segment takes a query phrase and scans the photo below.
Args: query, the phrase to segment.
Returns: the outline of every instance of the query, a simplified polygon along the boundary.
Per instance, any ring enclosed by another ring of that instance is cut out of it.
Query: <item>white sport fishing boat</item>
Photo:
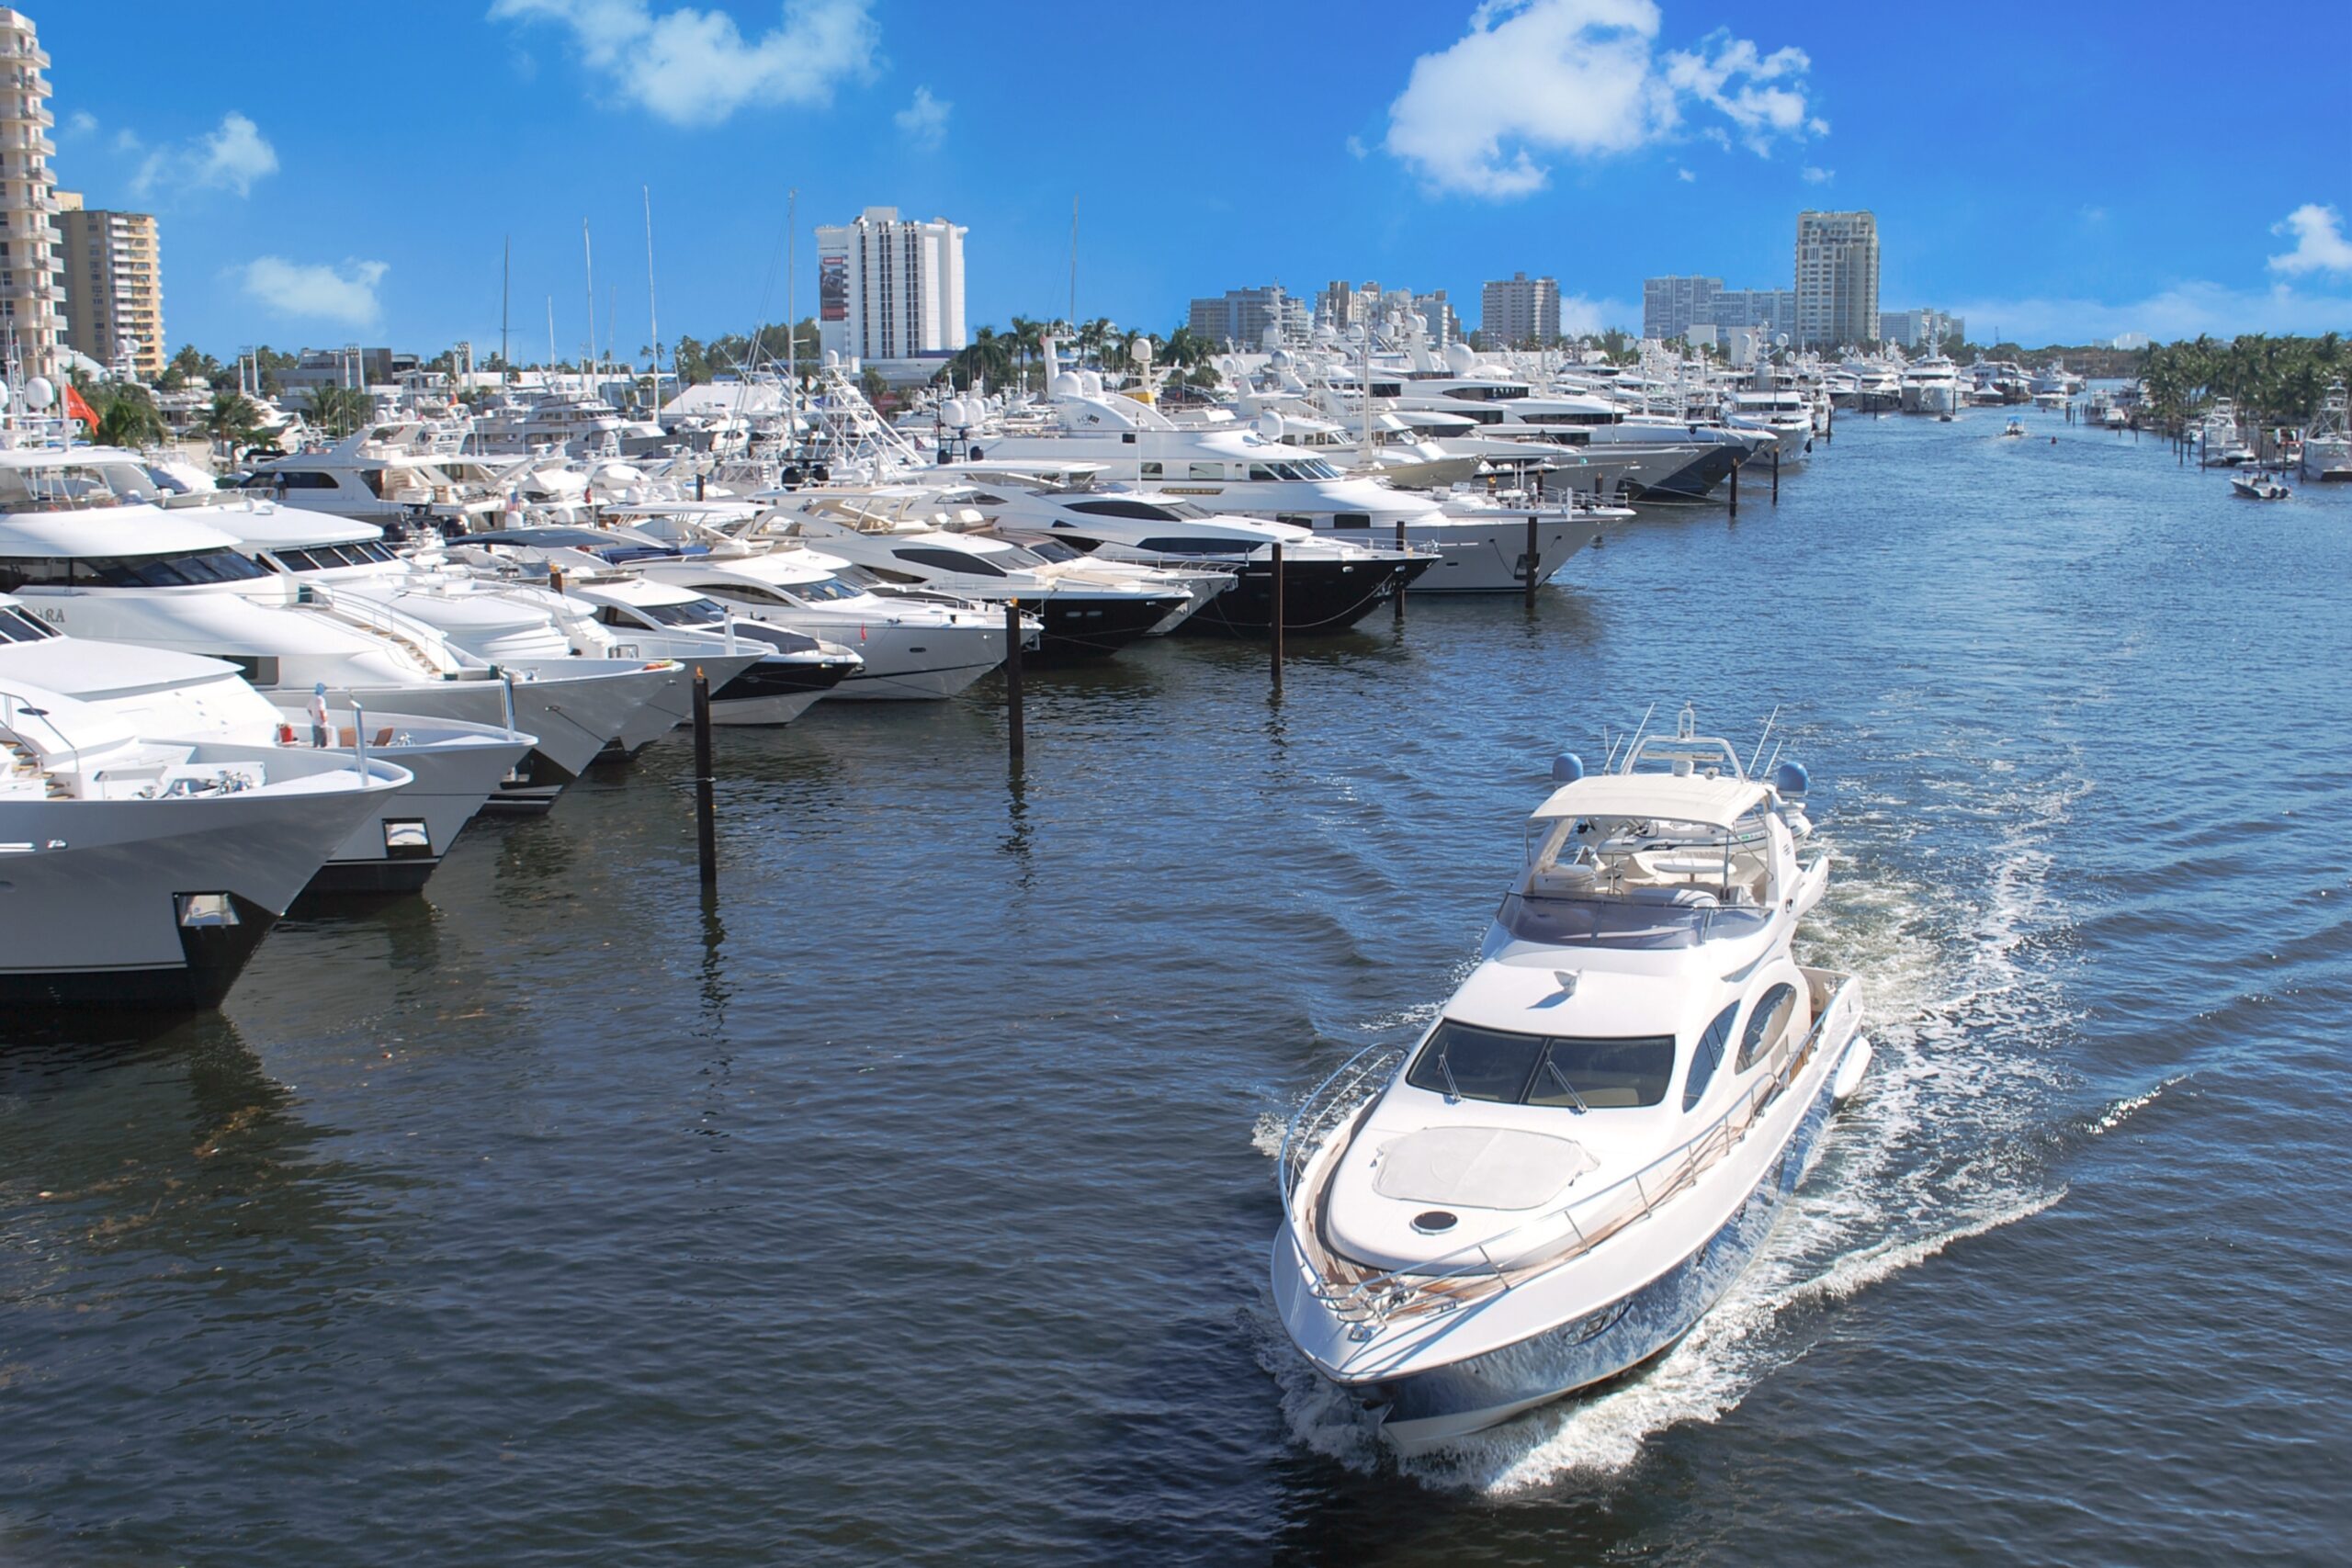
[[[1478,964],[1416,1046],[1363,1053],[1316,1090],[1287,1132],[1279,1168],[1284,1220],[1272,1252],[1273,1293],[1290,1336],[1317,1370],[1379,1415],[1383,1435],[1407,1453],[1446,1443],[1635,1368],[1669,1348],[1712,1307],[1758,1251],[1837,1103],[1858,1089],[1870,1057],[1855,980],[1794,962],[1792,937],[1827,884],[1826,854],[1802,863],[1804,770],[1781,763],[1770,784],[1748,777],[1728,740],[1698,735],[1688,707],[1677,735],[1634,739],[1619,770],[1587,778],[1572,756],[1555,765],[1563,783],[1528,821],[1526,868],[1490,927]]]
[[[11,1010],[51,1007],[205,1008],[220,999],[261,939],[341,843],[411,781],[406,771],[382,761],[288,748],[265,760],[217,753],[209,743],[150,740],[124,717],[13,680],[0,685],[0,1003]]]

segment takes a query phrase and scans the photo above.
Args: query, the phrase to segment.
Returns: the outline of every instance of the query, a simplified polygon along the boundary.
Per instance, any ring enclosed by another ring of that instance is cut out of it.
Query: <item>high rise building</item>
[[[1557,343],[1560,335],[1560,300],[1556,279],[1547,276],[1530,279],[1524,272],[1516,272],[1510,279],[1487,281],[1482,291],[1481,333],[1493,346],[1547,346]]]
[[[1724,287],[1720,277],[1670,276],[1645,279],[1643,338],[1668,342],[1683,339],[1692,325],[1713,322],[1713,302]]]
[[[1873,342],[1879,334],[1880,244],[1873,213],[1867,211],[1808,211],[1799,215],[1795,245],[1798,345],[1833,349]]]
[[[1253,288],[1227,290],[1222,296],[1194,297],[1190,302],[1186,322],[1193,333],[1220,345],[1229,344],[1252,351],[1262,345],[1267,327],[1283,327],[1287,315],[1285,292],[1278,284]]]
[[[141,379],[152,381],[162,374],[165,360],[156,220],[152,215],[84,209],[80,195],[58,191],[65,283],[65,341],[74,350],[110,367],[126,363]]]
[[[1465,341],[1467,336],[1458,315],[1449,301],[1446,289],[1441,288],[1423,294],[1412,296],[1413,309],[1424,319],[1428,343],[1440,351],[1455,343]]]
[[[817,228],[820,341],[826,351],[876,361],[944,356],[967,344],[963,243],[967,229],[938,218],[929,220],[902,220],[896,207],[869,207],[851,224]]]
[[[1361,319],[1359,296],[1346,280],[1333,280],[1317,296],[1315,308],[1317,320],[1322,323],[1342,331]]]
[[[1724,289],[1718,293],[1702,320],[1724,332],[1745,328],[1761,331],[1767,338],[1786,333],[1793,343],[1796,331],[1796,295],[1794,289]]]
[[[55,119],[48,106],[51,87],[42,73],[51,58],[40,49],[32,20],[14,9],[0,6],[0,341],[13,345],[24,373],[56,378],[63,321],[56,249],[62,237],[51,218],[60,209],[48,161],[56,150],[46,135]]]

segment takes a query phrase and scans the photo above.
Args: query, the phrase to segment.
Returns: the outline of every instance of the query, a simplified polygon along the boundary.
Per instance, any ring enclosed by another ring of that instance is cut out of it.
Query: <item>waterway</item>
[[[694,878],[689,746],[675,739],[576,788],[543,820],[473,828],[421,898],[282,925],[218,1014],[139,1031],[0,1027],[0,1560],[13,1563],[1726,1562],[2322,1562],[2352,1540],[2352,1375],[2343,1357],[2352,1171],[2335,1094],[2352,994],[2352,487],[2247,503],[2159,443],[1990,410],[1950,423],[1851,417],[1771,503],[1650,516],[1570,563],[1535,605],[1419,599],[1340,640],[1296,646],[1277,702],[1259,649],[1159,642],[1098,669],[1032,675],[1026,771],[1009,773],[996,682],[947,705],[819,708],[785,731],[721,734],[722,894],[706,907]],[[1321,1076],[1363,1043],[1409,1038],[1466,969],[1559,750],[1592,755],[1654,702],[1747,737],[1775,706],[1838,868],[1801,955],[1864,976],[1879,1063],[1756,1267],[1697,1332],[1640,1378],[1401,1467],[1288,1348],[1264,1283],[1282,1121]]]

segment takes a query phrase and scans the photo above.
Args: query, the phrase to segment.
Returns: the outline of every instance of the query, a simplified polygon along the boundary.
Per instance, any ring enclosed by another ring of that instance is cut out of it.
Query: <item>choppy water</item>
[[[1983,412],[1951,424],[1851,418],[1780,503],[1649,520],[1572,564],[1540,604],[1414,602],[1407,625],[1296,651],[1277,706],[1255,649],[1157,644],[1102,669],[1033,678],[1026,781],[1010,784],[991,687],[933,708],[818,710],[785,733],[722,735],[724,897],[707,913],[694,885],[686,746],[669,741],[535,823],[476,828],[420,901],[281,927],[219,1015],[124,1041],[17,1038],[0,1057],[0,1562],[126,1563],[1116,1562],[2320,1562],[2352,1539],[2342,1046],[2352,1008],[2352,492],[2248,504],[2165,451],[2028,414],[2029,444]],[[1806,956],[1866,976],[1880,1064],[1757,1268],[1699,1331],[1641,1379],[1400,1470],[1288,1351],[1262,1283],[1280,1119],[1347,1052],[1411,1033],[1462,973],[1508,874],[1551,754],[1683,700],[1744,735],[1777,703],[1840,864]]]

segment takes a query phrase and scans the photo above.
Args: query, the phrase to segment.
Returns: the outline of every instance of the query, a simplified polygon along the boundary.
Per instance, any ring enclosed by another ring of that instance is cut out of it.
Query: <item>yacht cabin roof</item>
[[[1727,827],[1771,798],[1770,789],[1757,782],[1732,778],[1645,773],[1608,773],[1573,781],[1555,791],[1532,815],[1536,820],[1578,817],[1656,818]]]

